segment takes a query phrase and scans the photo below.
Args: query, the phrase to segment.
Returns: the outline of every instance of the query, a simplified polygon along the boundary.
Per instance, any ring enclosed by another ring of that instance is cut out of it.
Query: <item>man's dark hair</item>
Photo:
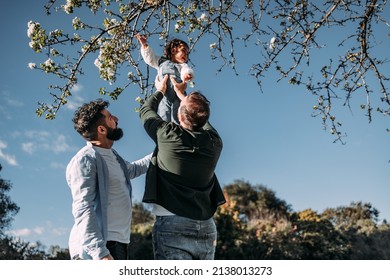
[[[199,131],[207,122],[209,118],[210,114],[210,103],[204,95],[196,91],[191,93],[187,97],[187,106],[180,106],[180,113],[183,117],[182,121],[193,131]]]
[[[88,141],[92,141],[97,139],[97,127],[104,124],[105,116],[100,112],[109,106],[109,102],[101,99],[96,99],[98,100],[93,101],[84,104],[76,111],[72,120],[74,124],[74,127],[81,136]]]
[[[174,49],[182,45],[186,46],[188,50],[190,48],[186,42],[179,39],[172,39],[171,41],[166,44],[164,51],[164,55],[167,59],[171,60],[172,58],[172,53],[173,49]]]

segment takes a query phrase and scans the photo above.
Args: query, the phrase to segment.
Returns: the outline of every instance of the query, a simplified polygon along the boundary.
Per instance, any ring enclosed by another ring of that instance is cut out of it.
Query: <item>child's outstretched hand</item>
[[[188,73],[189,74],[185,74],[183,78],[184,78],[183,81],[184,82],[186,83],[192,80],[193,79],[193,75]]]
[[[193,87],[194,85],[194,81],[193,83],[194,77],[194,73],[193,69],[188,66],[187,64],[183,64],[181,70],[181,79],[184,83],[188,83],[190,87]]]
[[[135,36],[138,40],[143,48],[149,47],[148,46],[147,41],[147,37],[146,35],[136,34]]]

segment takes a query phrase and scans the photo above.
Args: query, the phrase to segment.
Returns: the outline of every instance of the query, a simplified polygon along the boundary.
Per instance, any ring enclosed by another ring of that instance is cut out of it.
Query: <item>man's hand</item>
[[[114,260],[114,258],[110,255],[112,254],[109,254],[104,257],[100,259],[102,260]]]
[[[174,88],[174,90],[179,99],[182,100],[186,97],[185,91],[187,86],[186,82],[178,83],[176,81],[172,76],[170,79],[170,80]]]
[[[166,91],[167,86],[166,83],[169,77],[169,75],[165,75],[162,81],[159,81],[158,77],[156,75],[155,83],[156,91],[159,91],[163,93],[164,96]]]

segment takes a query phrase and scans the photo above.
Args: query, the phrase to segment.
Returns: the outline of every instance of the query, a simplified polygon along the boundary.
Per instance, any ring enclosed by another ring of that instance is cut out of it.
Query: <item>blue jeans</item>
[[[178,116],[177,116],[179,105],[180,107],[180,101],[175,92],[172,84],[168,78],[166,91],[162,100],[159,104],[157,112],[160,117],[165,121],[169,122],[173,122],[179,124]],[[165,74],[175,78],[178,83],[181,83],[182,81],[180,78],[180,73],[177,68],[173,62],[169,60],[166,60],[160,64],[158,70],[158,76],[160,80],[164,78]]]
[[[180,105],[180,101],[178,97],[176,96],[171,96],[176,93],[172,93],[173,89],[171,88],[167,88],[165,95],[159,104],[158,108],[157,113],[163,120],[169,122],[173,122],[177,124],[179,124],[178,115],[178,109]]]
[[[195,259],[200,260],[212,260],[214,257],[217,239],[217,232],[215,223],[213,219],[205,220],[195,220],[175,215],[170,216],[157,216],[156,221],[153,227],[153,242],[154,258],[157,260],[191,260]]]
[[[121,243],[116,241],[107,241],[107,242],[106,246],[114,260],[127,260],[128,246],[128,244]]]

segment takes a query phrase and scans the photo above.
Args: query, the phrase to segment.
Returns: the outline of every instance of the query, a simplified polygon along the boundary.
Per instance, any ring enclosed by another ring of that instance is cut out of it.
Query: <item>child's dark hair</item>
[[[187,43],[179,39],[173,39],[165,45],[164,54],[165,57],[170,60],[172,59],[172,53],[173,49],[174,49],[182,45],[186,46],[188,50],[189,48],[189,47]]]

